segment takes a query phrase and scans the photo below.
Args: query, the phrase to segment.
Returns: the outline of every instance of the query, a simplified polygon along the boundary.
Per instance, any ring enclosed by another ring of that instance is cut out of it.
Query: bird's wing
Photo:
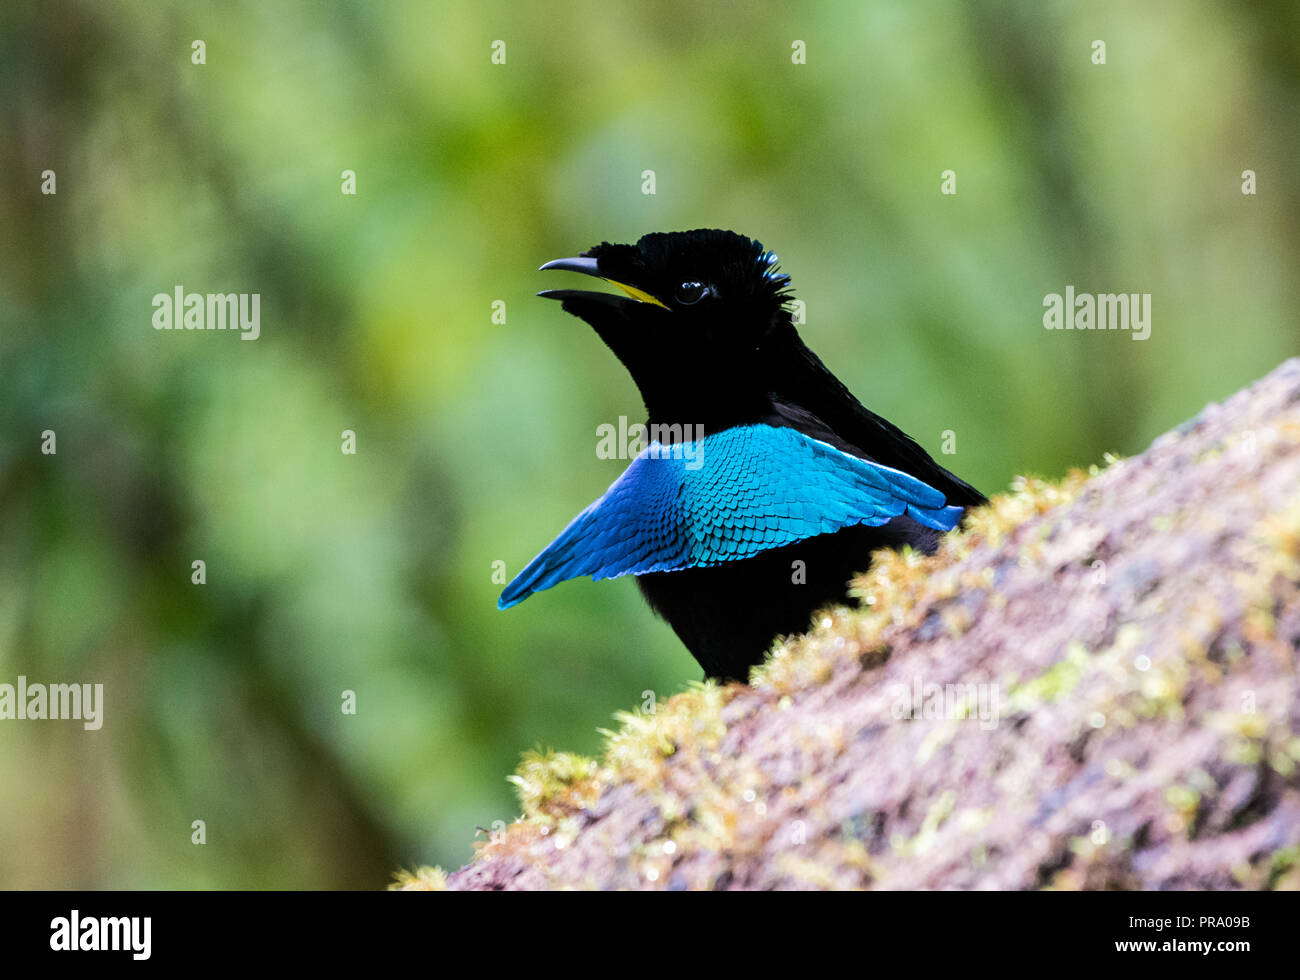
[[[914,474],[943,493],[951,503],[977,507],[987,501],[981,492],[940,465],[914,440],[896,425],[865,408],[821,360],[796,337],[793,348],[782,355],[780,371],[774,393],[778,398],[809,410],[843,441],[858,447],[869,456],[885,465],[899,468]]]
[[[623,575],[675,570],[686,566],[689,552],[680,506],[685,460],[652,455],[655,444],[642,452],[604,494],[573,519],[561,534],[510,582],[498,600],[498,608],[507,609],[532,594],[574,577],[589,575],[595,580]]]
[[[860,524],[881,525],[905,513],[923,525],[949,531],[960,518],[960,507],[947,507],[941,493],[908,474],[854,456],[792,428],[757,425],[732,428],[704,439],[703,465],[693,472],[687,471],[683,496],[691,545],[689,566],[713,565]]]
[[[905,513],[928,527],[949,531],[961,517],[961,507],[946,506],[943,494],[910,475],[851,455],[787,426],[751,425],[731,428],[685,446],[648,446],[601,498],[587,508],[507,586],[497,604],[506,609],[534,593],[576,576],[589,575],[595,579],[716,565],[856,525],[881,525]]]

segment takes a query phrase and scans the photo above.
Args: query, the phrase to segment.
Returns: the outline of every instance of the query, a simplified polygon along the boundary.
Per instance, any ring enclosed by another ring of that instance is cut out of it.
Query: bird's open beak
[[[634,286],[610,279],[600,273],[596,258],[574,257],[554,260],[546,263],[540,267],[539,271],[554,270],[572,271],[603,279],[619,289],[629,297],[639,302],[652,304],[668,310],[666,304],[650,294]],[[536,295],[543,297],[564,300],[582,296],[594,298],[609,295],[587,291],[567,290],[543,290]]]

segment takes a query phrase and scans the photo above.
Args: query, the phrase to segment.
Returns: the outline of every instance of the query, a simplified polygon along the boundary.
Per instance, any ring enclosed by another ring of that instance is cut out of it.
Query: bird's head
[[[712,425],[743,416],[766,393],[766,366],[772,354],[794,333],[790,314],[783,305],[790,299],[789,277],[777,271],[777,258],[757,242],[727,230],[696,230],[645,235],[634,245],[602,243],[575,257],[547,262],[541,269],[572,271],[603,279],[619,289],[618,293],[567,289],[545,290],[538,295],[560,300],[565,310],[587,321],[626,367],[639,387],[651,419]]]

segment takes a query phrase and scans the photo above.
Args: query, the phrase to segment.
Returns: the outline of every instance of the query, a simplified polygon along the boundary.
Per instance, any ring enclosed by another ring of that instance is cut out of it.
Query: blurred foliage
[[[944,429],[958,434],[950,467],[990,492],[1024,471],[1053,475],[1112,451],[1127,453],[1295,353],[1300,253],[1300,15],[1295,4],[952,2],[701,4],[330,2],[187,4],[8,0],[0,15],[0,681],[104,682],[106,725],[92,734],[74,722],[0,722],[0,887],[382,887],[397,864],[462,864],[476,830],[519,810],[506,777],[528,747],[594,752],[612,713],[679,690],[699,669],[628,582],[574,582],[498,614],[492,562],[515,572],[625,465],[595,458],[596,425],[642,411],[631,380],[585,326],[530,294],[555,282],[533,272],[542,261],[655,230],[729,226],[776,249],[808,311],[805,339],[861,398],[938,452]],[[151,297],[179,284],[194,292],[260,292],[263,336],[153,331]],[[1153,336],[1044,331],[1042,298],[1065,289],[1153,293]],[[939,194],[941,170],[957,171],[958,195]],[[43,429],[57,431],[57,456],[38,452]],[[342,170],[356,170],[357,196],[340,194]],[[208,584],[189,583],[194,558],[207,561]],[[1245,168],[1258,172],[1259,194],[1241,195]],[[39,193],[43,170],[57,171],[57,195]],[[208,844],[189,843],[194,819],[207,821]],[[791,64],[792,40],[807,41],[807,65]],[[342,715],[339,696],[357,691],[358,714]],[[1095,38],[1107,41],[1107,65],[1089,60]],[[340,453],[340,432],[351,428],[359,453]],[[657,194],[641,194],[642,170],[656,171]],[[492,301],[506,301],[507,325],[490,322]],[[206,65],[191,64],[192,40],[205,40]],[[507,41],[506,65],[489,60],[495,39]]]

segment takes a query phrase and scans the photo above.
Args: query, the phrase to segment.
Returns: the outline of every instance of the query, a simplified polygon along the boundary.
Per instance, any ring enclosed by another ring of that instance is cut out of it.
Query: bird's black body
[[[872,551],[909,545],[928,554],[935,549],[939,532],[902,517],[882,527],[856,526],[764,552],[745,561],[638,576],[638,585],[652,608],[668,622],[705,671],[707,677],[746,681],[749,669],[761,660],[777,636],[805,632],[816,610],[846,600],[846,586],[852,576],[867,568]],[[795,585],[795,567],[803,568],[807,579]]]
[[[586,320],[623,362],[640,388],[651,426],[658,423],[716,434],[738,426],[788,427],[844,453],[910,475],[942,494],[947,505],[966,507],[984,502],[982,494],[943,468],[900,429],[865,408],[801,341],[787,308],[789,278],[775,273],[775,259],[758,244],[729,231],[704,230],[644,236],[635,246],[602,244],[579,258],[547,264],[605,278],[629,293],[628,298],[595,292],[560,290],[540,294],[561,300],[565,310]],[[776,636],[805,631],[817,609],[845,599],[849,578],[868,567],[872,550],[908,545],[927,554],[935,549],[942,527],[910,510],[883,522],[845,526],[735,560],[637,575],[642,592],[712,678],[746,680],[749,668],[762,660]]]

